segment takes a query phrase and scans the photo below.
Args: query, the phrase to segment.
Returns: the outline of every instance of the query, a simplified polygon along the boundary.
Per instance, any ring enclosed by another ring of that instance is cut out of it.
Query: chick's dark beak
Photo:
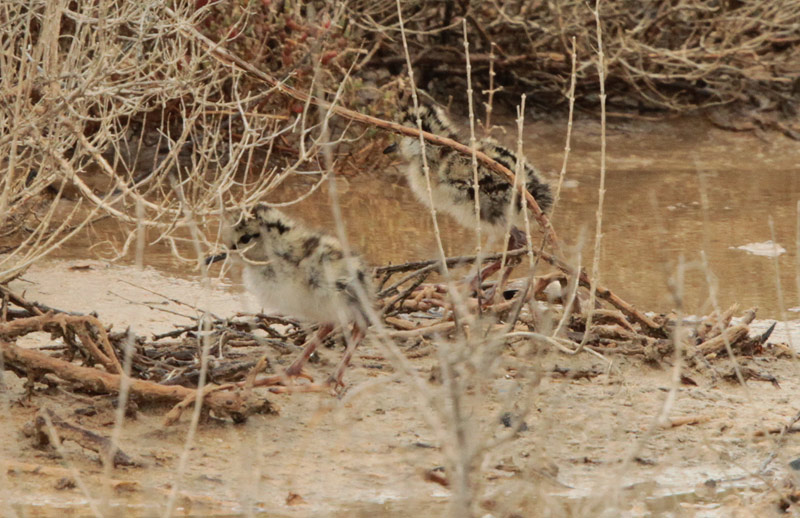
[[[383,154],[388,154],[392,153],[396,151],[398,147],[397,143],[393,143],[385,148],[383,151]]]
[[[224,260],[229,256],[226,252],[222,252],[222,253],[210,256],[206,258],[205,259],[205,264],[208,265]]]

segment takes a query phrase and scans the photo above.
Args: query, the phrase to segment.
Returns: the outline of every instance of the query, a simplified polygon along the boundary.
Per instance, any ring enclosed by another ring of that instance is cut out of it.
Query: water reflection
[[[737,301],[744,307],[759,305],[761,317],[780,316],[774,259],[751,255],[734,247],[770,239],[769,217],[773,218],[776,240],[789,251],[778,259],[786,307],[799,306],[796,277],[797,259],[796,237],[797,205],[800,195],[800,144],[777,134],[766,141],[751,134],[724,132],[699,119],[685,119],[663,123],[641,122],[612,123],[609,128],[605,209],[603,217],[604,241],[601,260],[601,281],[626,299],[648,310],[666,311],[676,306],[666,282],[674,275],[681,255],[687,267],[683,304],[688,312],[710,312],[709,280],[716,285],[718,304],[725,307]],[[343,214],[353,246],[363,251],[374,264],[437,257],[430,215],[413,198],[397,170],[389,168],[340,181]],[[577,244],[584,235],[582,250],[585,265],[591,264],[600,162],[599,124],[579,121],[575,126],[567,179],[554,220],[555,229],[567,244]],[[562,164],[564,127],[551,123],[528,124],[524,138],[527,156],[554,181]],[[445,250],[449,255],[473,252],[475,246],[474,235],[444,215],[439,217]],[[293,208],[291,212],[317,226],[333,229],[326,190]],[[514,147],[514,135],[495,135]],[[304,187],[296,184],[288,189],[294,195]],[[708,268],[702,266],[701,251],[706,253]]]
[[[646,310],[665,311],[676,306],[667,284],[682,256],[687,268],[683,302],[686,312],[710,312],[708,278],[715,284],[719,306],[726,307],[737,301],[743,308],[759,305],[761,318],[781,316],[776,284],[778,266],[786,308],[798,306],[798,267],[796,237],[797,205],[800,195],[800,144],[776,133],[765,139],[752,134],[721,131],[698,118],[656,123],[643,121],[610,123],[608,131],[607,191],[603,219],[604,239],[601,261],[601,281],[624,298]],[[398,168],[381,166],[353,177],[339,177],[338,184],[343,216],[351,246],[376,265],[437,257],[430,214],[413,197]],[[591,120],[575,123],[567,180],[553,222],[558,234],[569,246],[582,243],[583,265],[591,265],[600,157],[599,125]],[[565,124],[538,122],[527,125],[524,138],[526,156],[554,181],[563,159]],[[327,188],[323,187],[309,198],[285,210],[314,226],[334,232]],[[475,236],[443,214],[439,218],[445,252],[450,255],[474,252]],[[734,247],[771,239],[769,217],[774,221],[775,240],[789,251],[777,260],[751,255]],[[316,179],[303,176],[282,187],[271,202],[294,198],[309,189]],[[148,251],[147,263],[175,271],[179,270],[167,246]],[[63,258],[85,253],[85,247],[79,243],[58,252]],[[514,148],[515,136],[497,131],[493,136]],[[704,250],[709,268],[704,270],[700,258]],[[500,121],[505,128],[514,128],[513,120]],[[96,231],[102,235],[106,232],[98,225]]]

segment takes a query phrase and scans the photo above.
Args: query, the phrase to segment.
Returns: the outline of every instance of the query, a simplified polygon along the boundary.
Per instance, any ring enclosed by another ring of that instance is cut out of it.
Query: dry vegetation
[[[772,2],[768,4],[718,1],[690,2],[686,1],[603,2],[601,23],[605,41],[605,60],[608,71],[609,104],[615,111],[682,112],[723,105],[735,113],[749,115],[744,122],[778,128],[797,138],[798,66],[795,56],[798,51],[797,25],[800,15],[792,1]],[[464,17],[469,24],[473,72],[482,89],[490,88],[488,71],[492,66],[500,95],[515,105],[521,92],[535,92],[531,101],[547,114],[557,106],[565,107],[564,93],[569,83],[571,38],[575,38],[581,62],[577,70],[577,96],[581,105],[594,111],[598,104],[595,18],[584,1],[534,2],[524,0],[511,2],[455,1],[402,3],[411,45],[412,62],[421,70],[420,84],[447,95],[463,95],[464,78],[460,20]],[[350,21],[371,36],[380,49],[371,63],[375,66],[394,66],[398,71],[404,63],[398,39],[397,13],[393,1],[354,2],[349,5]]]
[[[471,71],[478,97],[515,105],[524,92],[535,107],[572,120],[573,103],[585,110],[611,109],[630,117],[708,109],[718,125],[777,129],[797,139],[799,14],[794,2],[605,2],[599,15],[583,2],[403,2],[379,1],[218,3],[103,2],[75,3],[64,1],[7,3],[0,12],[0,94],[0,286],[3,296],[0,335],[3,367],[26,379],[29,396],[43,385],[88,394],[170,404],[164,425],[181,423],[195,433],[202,411],[240,423],[255,413],[274,412],[251,373],[303,342],[308,330],[289,320],[257,314],[248,320],[206,315],[172,333],[149,338],[107,331],[108,322],[40,305],[3,286],[100,218],[114,218],[125,240],[112,244],[108,259],[133,258],[141,266],[146,234],[169,243],[178,258],[207,276],[203,258],[217,248],[219,214],[260,200],[297,172],[314,172],[318,180],[304,197],[340,172],[354,171],[379,154],[389,122],[397,97],[409,87],[406,64],[410,60],[418,84],[446,103],[445,91],[459,102],[468,90],[463,39],[469,40]],[[565,257],[551,225],[530,200],[532,212],[548,238],[519,254],[537,276],[511,285],[500,298],[482,307],[447,276],[434,282],[428,277],[449,267],[487,262],[492,257],[467,257],[375,268],[380,302],[373,333],[382,360],[411,384],[446,459],[446,469],[425,475],[452,490],[452,516],[478,515],[483,461],[491,451],[513,440],[525,422],[521,418],[502,437],[484,435],[470,419],[475,387],[508,373],[506,351],[528,360],[549,351],[569,358],[590,354],[610,369],[612,355],[670,368],[674,376],[657,422],[665,424],[680,384],[697,384],[693,378],[779,381],[751,362],[753,357],[790,355],[788,348],[764,348],[768,334],[750,337],[753,309],[734,322],[737,309],[719,310],[698,323],[686,324],[681,313],[681,268],[673,284],[676,313],[652,316],[632,306],[598,282],[597,262],[587,276],[576,258]],[[34,439],[40,447],[70,439],[99,454],[108,469],[131,462],[116,438],[104,438],[43,410],[32,425]],[[519,386],[502,409],[526,417],[544,376],[539,369],[514,369]],[[15,346],[24,335],[50,331],[63,344],[54,353]],[[435,345],[433,383],[421,377],[413,363],[421,343]],[[795,494],[791,488],[773,488],[772,500],[788,508]],[[591,378],[602,373],[572,368],[567,376]],[[499,516],[514,516],[515,506],[494,506]],[[491,103],[476,109],[489,125]],[[602,234],[602,206],[598,212],[597,244]],[[180,421],[182,412],[192,407],[192,419]],[[59,200],[74,202],[64,212]],[[556,298],[545,289],[560,286]],[[500,174],[514,173],[492,164]]]
[[[324,2],[301,4],[270,2],[231,7],[204,2],[172,6],[49,3],[8,4],[2,14],[4,31],[0,86],[4,98],[0,146],[3,172],[0,211],[4,255],[0,261],[0,280],[7,280],[96,217],[111,216],[127,224],[154,228],[167,240],[188,238],[191,227],[206,228],[208,215],[221,207],[256,201],[296,170],[326,170],[317,161],[321,135],[337,144],[336,167],[356,169],[365,160],[364,137],[374,137],[374,118],[340,138],[348,119],[310,113],[305,91],[368,115],[390,116],[398,93],[408,87],[401,77],[405,61],[394,2],[347,2],[331,7]],[[604,3],[600,22],[604,35],[609,107],[674,113],[715,105],[751,115],[736,122],[717,109],[713,119],[740,129],[754,126],[776,127],[794,136],[797,105],[797,11],[789,1],[761,4],[637,2],[635,9],[621,2]],[[598,103],[595,18],[584,3],[476,2],[403,2],[411,58],[419,85],[432,91],[465,92],[461,20],[466,19],[475,87],[516,104],[519,92],[529,92],[529,102],[553,112],[559,105],[566,107],[572,37],[578,57],[575,91],[578,104],[595,109]],[[79,209],[52,222],[54,203],[42,204],[42,195],[80,199]],[[137,233],[131,233],[118,253],[127,253]],[[341,129],[331,137],[322,130],[330,126]]]

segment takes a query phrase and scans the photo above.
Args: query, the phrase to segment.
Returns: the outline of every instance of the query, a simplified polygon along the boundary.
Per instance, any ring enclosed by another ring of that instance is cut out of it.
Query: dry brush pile
[[[280,93],[286,85],[341,103],[349,94],[342,79],[350,63],[325,58],[329,46],[339,46],[341,28],[330,20],[337,12],[322,12],[298,25],[301,14],[273,8],[266,17],[254,19],[249,11],[234,13],[234,25],[243,27],[242,33],[226,31],[222,41],[234,49],[244,41],[248,58],[258,62],[259,68],[230,54],[200,31],[216,36],[222,19],[211,16],[213,5],[191,2],[168,5],[158,2],[76,4],[44,1],[8,4],[1,15],[0,62],[0,157],[0,281],[7,281],[100,218],[112,218],[121,225],[122,241],[108,244],[103,251],[109,259],[140,253],[144,240],[170,244],[180,259],[199,268],[202,252],[192,249],[191,240],[200,240],[206,250],[211,245],[204,235],[213,235],[221,206],[231,207],[259,200],[297,170],[317,174],[321,184],[329,170],[320,163],[320,147],[339,143],[346,126],[326,112],[311,111],[306,101]],[[246,35],[254,24],[270,33],[266,48],[278,47],[282,57],[259,54]],[[333,157],[338,167],[356,167],[364,157],[337,149]],[[271,85],[257,74],[272,70],[277,62],[279,73]],[[352,140],[364,133],[362,127],[348,135]]]
[[[420,341],[458,340],[467,335],[491,359],[513,343],[526,343],[535,352],[556,351],[564,354],[591,353],[610,364],[609,356],[628,355],[656,364],[686,361],[690,370],[714,379],[778,381],[767,373],[747,367],[747,359],[756,356],[793,356],[786,345],[765,346],[774,325],[765,334],[750,336],[749,324],[755,319],[756,309],[750,309],[736,319],[737,306],[695,322],[685,321],[675,314],[653,315],[637,321],[637,310],[616,298],[607,288],[597,288],[610,303],[594,309],[588,331],[585,287],[579,287],[560,271],[534,277],[530,286],[521,280],[510,284],[490,302],[468,297],[459,304],[458,285],[425,282],[439,264],[435,261],[378,267],[374,272],[381,287],[378,303],[382,323],[377,331],[381,338],[410,346],[406,356],[418,359]],[[0,338],[4,368],[26,379],[31,394],[41,385],[89,394],[119,394],[124,384],[136,403],[170,403],[175,405],[165,422],[175,424],[182,409],[197,399],[199,385],[206,411],[241,422],[254,412],[274,411],[268,402],[252,395],[253,387],[283,385],[291,380],[279,376],[281,366],[310,335],[310,329],[293,320],[278,316],[240,314],[225,318],[208,313],[191,325],[176,325],[174,330],[147,337],[133,335],[128,331],[114,332],[94,315],[72,313],[33,302],[1,285]],[[46,331],[56,344],[31,349],[14,345],[22,336]],[[725,373],[713,365],[715,359],[733,356],[740,363]],[[449,267],[477,263],[476,256],[448,258]],[[399,368],[389,356],[368,356],[388,370]],[[342,335],[326,341],[329,347],[341,346]],[[262,371],[272,371],[277,375],[256,379]],[[497,281],[487,281],[483,288],[490,289]],[[496,259],[490,255],[483,262]]]
[[[751,129],[758,126],[777,129],[794,138],[800,137],[796,120],[800,98],[800,68],[796,56],[800,53],[799,14],[795,1],[787,0],[766,3],[713,1],[606,1],[598,3],[604,42],[610,108],[633,115],[638,111],[670,113],[687,112],[710,107],[726,108],[709,112],[717,124],[738,129]],[[419,69],[420,85],[444,96],[464,94],[464,54],[461,38],[461,19],[467,19],[474,79],[485,92],[491,90],[516,104],[520,93],[529,93],[532,103],[545,113],[565,104],[564,94],[568,86],[573,37],[579,58],[576,87],[578,104],[595,112],[597,105],[597,42],[593,4],[581,1],[429,1],[402,2],[413,65]],[[359,1],[347,4],[353,23],[368,34],[379,48],[370,65],[377,67],[392,67],[399,71],[404,63],[395,1]],[[722,114],[743,115],[738,124]]]

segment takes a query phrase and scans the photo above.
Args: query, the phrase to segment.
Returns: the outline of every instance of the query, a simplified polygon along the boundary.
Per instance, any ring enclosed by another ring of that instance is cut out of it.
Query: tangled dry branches
[[[336,168],[350,160],[352,149],[370,123],[363,120],[354,133],[326,107],[321,117],[314,114],[306,98],[282,95],[286,87],[371,115],[390,113],[404,63],[400,46],[395,2],[352,2],[258,3],[228,8],[219,3],[193,2],[165,6],[156,2],[77,4],[45,1],[9,4],[3,12],[0,64],[0,157],[0,281],[8,280],[100,218],[112,217],[123,226],[123,239],[112,247],[110,259],[143,249],[143,241],[167,243],[181,260],[201,268],[199,249],[189,254],[181,244],[196,239],[207,248],[221,208],[261,199],[291,174],[301,172],[325,180],[326,170],[317,161],[321,147],[335,145]],[[798,11],[789,0],[765,4],[626,2],[600,3],[610,107],[684,111],[716,104],[751,108],[751,125],[772,126],[794,136],[799,70],[796,56]],[[467,20],[472,77],[495,95],[525,93],[549,110],[563,101],[570,72],[570,40],[574,35],[578,54],[576,97],[585,106],[596,102],[594,14],[583,2],[404,2],[402,6],[420,86],[457,92],[447,81],[464,81],[460,21]],[[214,51],[191,34],[203,33],[216,46],[277,79],[274,85],[212,56]],[[739,127],[718,110],[712,120],[721,125]],[[333,126],[333,136],[324,142],[319,139],[325,124]]]
[[[797,112],[797,87],[800,69],[795,58],[800,41],[797,30],[800,14],[791,0],[766,3],[655,1],[637,2],[608,1],[600,3],[611,107],[684,111],[720,104],[740,104],[791,116]],[[466,18],[471,32],[469,39],[475,47],[471,57],[474,78],[488,82],[490,65],[498,76],[494,79],[509,93],[536,92],[531,97],[543,107],[563,103],[569,75],[570,40],[575,36],[581,63],[578,69],[578,98],[596,103],[596,46],[593,11],[584,1],[540,2],[522,0],[511,2],[437,2],[419,1],[403,3],[403,15],[412,37],[414,63],[423,73],[422,86],[432,81],[448,87],[447,82],[463,77],[463,50],[459,48],[459,18]],[[358,2],[348,4],[350,17],[366,32],[374,34],[382,49],[372,63],[377,66],[399,66],[402,61],[394,2]],[[448,92],[464,91],[449,84]]]

